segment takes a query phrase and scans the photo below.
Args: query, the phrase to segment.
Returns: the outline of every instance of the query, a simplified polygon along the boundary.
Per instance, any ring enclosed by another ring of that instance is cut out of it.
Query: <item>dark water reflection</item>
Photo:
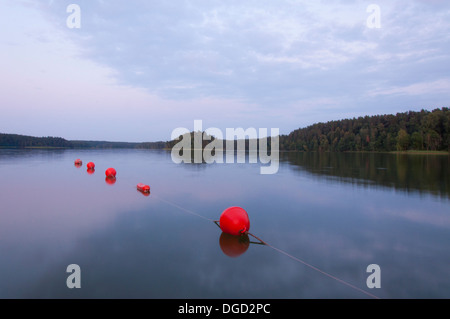
[[[260,175],[258,164],[173,164],[169,152],[136,150],[72,150],[60,151],[38,150],[0,150],[0,298],[367,298],[367,296],[325,276],[266,246],[255,244],[252,238],[233,238],[223,234],[214,223],[224,209],[231,206],[241,206],[249,212],[252,232],[274,246],[366,291],[366,266],[376,262],[382,269],[382,288],[369,291],[382,298],[450,298],[450,202],[448,198],[448,158],[444,156],[399,156],[388,154],[282,154],[279,172],[273,175]],[[66,267],[74,263],[80,266],[82,274],[82,289],[68,289]],[[117,176],[114,182],[106,180],[104,172],[109,167],[117,168]],[[151,185],[151,195],[145,196],[135,188],[140,182]],[[86,164],[89,160],[96,163],[95,171],[87,173]],[[81,167],[74,167],[76,157],[84,160]]]
[[[445,155],[397,154],[365,153],[347,153],[287,152],[281,154],[280,160],[288,162],[302,171],[306,171],[320,178],[328,177],[337,181],[352,183],[359,185],[370,185],[391,188],[408,192],[414,191],[449,198],[450,194],[450,156]]]

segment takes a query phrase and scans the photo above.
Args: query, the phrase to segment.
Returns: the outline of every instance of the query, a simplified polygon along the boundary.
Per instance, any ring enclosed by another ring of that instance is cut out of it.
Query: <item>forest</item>
[[[0,133],[0,147],[3,148],[67,148],[72,147],[71,142],[59,137],[36,137],[14,134],[6,134]]]
[[[410,111],[393,115],[383,115],[369,116],[318,123],[295,130],[289,134],[280,136],[280,150],[291,151],[329,151],[334,152],[357,151],[372,151],[381,152],[417,150],[436,151],[450,151],[450,112],[447,107],[430,111],[422,110],[418,112]]]
[[[145,142],[141,143],[125,142],[95,141],[69,140],[59,137],[37,137],[14,134],[8,134],[0,133],[0,148],[71,148],[94,149],[132,148],[145,149],[161,149],[166,148],[167,142]]]
[[[450,108],[443,107],[432,110],[411,111],[393,114],[369,116],[318,123],[302,128],[297,129],[286,135],[280,135],[279,140],[280,151],[304,151],[337,152],[362,151],[377,152],[408,151],[450,151]],[[56,148],[127,148],[150,149],[171,149],[178,141],[166,141],[135,143],[98,141],[72,141],[59,137],[36,137],[14,134],[0,134],[0,148],[35,148],[39,147]],[[201,142],[204,147],[215,139],[211,136],[211,140],[205,140]],[[191,132],[192,147],[194,139],[194,132]],[[245,143],[247,149],[250,142],[247,139]],[[270,138],[268,144],[270,150]],[[225,149],[227,143],[223,143]]]

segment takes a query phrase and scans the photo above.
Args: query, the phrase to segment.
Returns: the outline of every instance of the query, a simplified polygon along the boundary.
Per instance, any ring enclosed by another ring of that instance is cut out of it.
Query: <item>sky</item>
[[[259,0],[187,0],[183,1],[107,0],[0,0],[0,132],[37,136],[57,136],[72,140],[99,140],[135,142],[169,140],[174,129],[181,127],[193,130],[195,120],[202,120],[203,130],[214,126],[225,132],[226,128],[278,128],[281,134],[319,122],[370,115],[450,107],[450,1],[444,0],[349,0],[345,1]],[[72,11],[72,4],[78,5],[79,10]]]

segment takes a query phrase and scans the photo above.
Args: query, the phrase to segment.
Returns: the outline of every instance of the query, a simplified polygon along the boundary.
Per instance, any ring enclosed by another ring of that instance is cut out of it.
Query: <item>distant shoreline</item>
[[[408,151],[389,151],[391,152],[383,151],[341,151],[343,152],[335,151],[315,151],[293,150],[280,150],[279,153],[309,153],[328,154],[332,153],[337,154],[353,153],[358,154],[386,154],[409,155],[441,155],[450,156],[450,152],[448,151],[406,150]],[[29,150],[31,149],[54,150],[115,150],[124,149],[145,150],[152,151],[156,150],[171,151],[171,148],[149,148],[117,147],[103,147],[99,148],[91,147],[62,147],[40,146],[19,147],[15,146],[0,146],[0,149],[25,149]],[[245,150],[246,153],[250,151]]]
[[[419,112],[411,111],[401,113],[369,116],[317,123],[306,127],[297,129],[286,135],[280,134],[277,142],[279,151],[330,152],[342,153],[351,152],[385,153],[404,154],[427,154],[440,155],[449,154],[450,148],[450,108],[444,107],[430,111],[423,109]],[[0,147],[22,148],[81,149],[170,149],[179,143],[177,138],[167,141],[143,142],[123,142],[76,140],[69,140],[59,137],[37,137],[14,134],[0,133]],[[183,134],[183,138],[191,139],[190,147],[201,147],[193,142],[198,136],[194,134],[206,132],[192,132]],[[249,149],[251,138],[237,138],[245,143],[245,148]],[[272,139],[257,140],[258,143],[268,143],[269,149],[272,144]],[[201,146],[204,147],[209,139],[202,136]],[[237,140],[234,138],[234,148],[236,149]],[[229,138],[227,142],[232,142],[233,138]]]

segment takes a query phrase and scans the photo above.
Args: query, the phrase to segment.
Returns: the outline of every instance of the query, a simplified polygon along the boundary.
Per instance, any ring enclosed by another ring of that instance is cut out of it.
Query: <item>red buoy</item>
[[[234,236],[224,232],[222,232],[219,241],[220,247],[224,254],[230,257],[237,257],[241,255],[247,251],[249,247],[250,243],[249,237],[245,234],[241,236]]]
[[[75,166],[79,167],[83,164],[82,163],[81,159],[76,159],[74,163],[75,165]]]
[[[88,164],[87,162],[87,168],[90,169],[94,169],[95,168],[95,164],[93,162],[89,162]]]
[[[250,225],[249,218],[247,212],[243,208],[239,207],[230,207],[223,211],[220,217],[219,223],[221,228],[223,232],[233,235],[237,236],[249,231]]]
[[[142,192],[145,193],[149,193],[150,191],[150,186],[148,185],[146,185],[142,183],[138,183],[137,185],[137,189]]]
[[[110,176],[115,177],[116,175],[116,170],[113,168],[109,168],[105,171],[105,175],[108,177]]]

